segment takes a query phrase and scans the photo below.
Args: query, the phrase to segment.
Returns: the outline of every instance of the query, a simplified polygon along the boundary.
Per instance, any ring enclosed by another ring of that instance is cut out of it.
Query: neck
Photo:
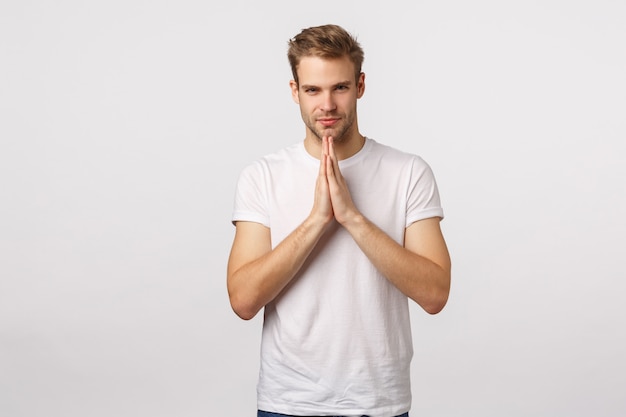
[[[356,154],[364,145],[365,139],[358,131],[349,136],[345,136],[339,141],[334,141],[334,147],[338,160],[344,160]],[[321,155],[322,145],[321,139],[307,129],[307,134],[304,140],[304,145],[307,152],[314,157],[319,159]]]

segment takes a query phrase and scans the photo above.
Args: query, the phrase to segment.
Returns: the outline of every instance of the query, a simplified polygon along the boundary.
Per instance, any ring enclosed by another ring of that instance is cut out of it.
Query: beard
[[[355,112],[342,116],[336,126],[326,128],[317,126],[317,122],[315,117],[310,117],[306,118],[303,114],[303,120],[308,130],[312,132],[319,140],[321,143],[323,136],[332,137],[336,143],[340,143],[350,138],[350,133],[352,133],[355,119]],[[324,116],[333,117],[337,117],[338,115],[330,114]]]

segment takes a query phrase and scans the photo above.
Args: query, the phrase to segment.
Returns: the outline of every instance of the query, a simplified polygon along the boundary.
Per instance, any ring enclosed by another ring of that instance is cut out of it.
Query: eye
[[[336,88],[337,90],[342,91],[349,89],[347,85],[338,85]]]
[[[305,93],[309,94],[313,94],[317,92],[318,90],[317,88],[313,87],[307,87],[304,89]]]

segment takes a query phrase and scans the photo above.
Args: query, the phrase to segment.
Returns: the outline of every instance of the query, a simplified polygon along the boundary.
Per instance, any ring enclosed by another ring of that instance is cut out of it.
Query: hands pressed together
[[[341,172],[332,137],[323,137],[319,171],[316,183],[313,208],[306,220],[273,249],[271,245],[270,229],[255,222],[237,222],[237,231],[229,259],[228,276],[228,290],[233,309],[242,318],[249,319],[255,316],[260,309],[275,298],[298,272],[333,218],[350,233],[357,245],[380,272],[384,276],[403,293],[414,300],[428,312],[434,314],[440,311],[446,303],[450,287],[450,258],[439,225],[439,218],[429,218],[414,223],[406,229],[403,245],[397,242],[361,214],[354,204],[346,181]]]
[[[330,222],[334,218],[340,224],[344,225],[359,216],[360,214],[354,204],[345,179],[341,173],[339,166],[338,159],[335,152],[333,138],[325,136],[322,139],[322,149],[321,153],[319,173],[316,184],[314,204],[311,215],[319,219],[326,224]]]

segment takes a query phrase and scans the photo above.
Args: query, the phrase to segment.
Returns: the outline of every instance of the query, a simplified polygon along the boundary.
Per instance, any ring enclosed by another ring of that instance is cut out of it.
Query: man
[[[407,298],[411,298],[430,314],[438,313],[446,303],[450,286],[450,258],[439,224],[443,215],[436,183],[429,166],[419,157],[401,152],[360,135],[357,119],[357,101],[365,92],[365,76],[361,71],[363,52],[357,41],[340,26],[328,25],[306,29],[289,42],[288,56],[294,78],[290,83],[293,100],[299,105],[306,132],[304,141],[258,160],[243,170],[237,188],[233,218],[236,232],[228,264],[228,290],[232,308],[242,319],[251,319],[264,307],[260,376],[258,386],[258,416],[368,416],[377,417],[408,416],[411,400],[409,367],[413,351]]]

